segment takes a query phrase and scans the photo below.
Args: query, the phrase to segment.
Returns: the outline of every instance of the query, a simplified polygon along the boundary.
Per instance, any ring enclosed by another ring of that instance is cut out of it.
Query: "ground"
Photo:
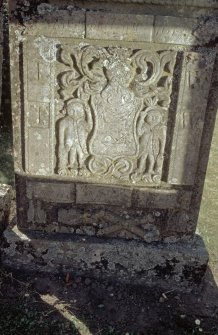
[[[216,127],[212,147],[199,220],[198,229],[205,242],[210,255],[210,265],[205,279],[199,291],[194,293],[163,292],[159,289],[155,289],[122,285],[94,280],[90,278],[76,277],[72,274],[68,274],[64,277],[45,276],[41,277],[37,275],[31,276],[27,274],[15,273],[5,269],[0,269],[0,335],[38,334],[46,335],[70,334],[95,335],[111,334],[116,335],[120,334],[179,335],[199,334],[218,335],[218,289],[216,283],[218,279],[218,223],[216,219],[218,191],[218,179],[216,172],[218,161],[216,150],[218,143],[218,126]],[[9,132],[0,132],[0,182],[13,184],[13,163],[11,147],[11,136]]]
[[[218,308],[216,304],[218,296],[215,286],[206,283],[200,292],[191,293],[163,292],[155,287],[155,289],[122,285],[106,282],[101,282],[88,278],[75,277],[68,274],[64,277],[48,277],[30,276],[22,274],[13,274],[2,270],[0,278],[0,335],[14,334],[18,335],[33,334],[56,334],[109,335],[128,334],[173,335],[205,334],[218,335]]]

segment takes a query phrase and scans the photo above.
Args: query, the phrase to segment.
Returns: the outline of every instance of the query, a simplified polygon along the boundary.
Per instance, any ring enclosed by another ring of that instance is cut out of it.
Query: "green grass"
[[[218,155],[217,151],[218,145],[218,117],[214,131],[213,138],[211,148],[204,189],[199,217],[198,228],[202,237],[203,238],[210,255],[210,260],[212,271],[214,267],[214,273],[218,282],[218,267],[215,269],[218,263],[218,200]]]
[[[0,183],[14,185],[14,169],[13,165],[12,146],[12,137],[10,133],[9,132],[5,132],[3,133],[0,128]]]

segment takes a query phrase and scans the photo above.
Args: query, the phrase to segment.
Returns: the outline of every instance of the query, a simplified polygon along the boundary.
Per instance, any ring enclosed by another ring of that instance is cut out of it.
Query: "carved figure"
[[[166,138],[166,127],[163,123],[163,109],[157,106],[147,108],[140,116],[137,125],[137,133],[139,141],[139,153],[136,172],[132,176],[132,180],[142,180],[150,182],[154,181],[159,181],[163,163],[164,150]]]
[[[163,110],[167,117],[172,85],[173,71],[177,53],[173,51],[159,51],[141,50],[119,47],[106,47],[86,45],[69,47],[61,46],[60,61],[64,64],[67,70],[59,74],[60,96],[64,101],[74,98],[82,100],[92,110],[93,128],[90,128],[87,115],[84,125],[79,132],[84,142],[88,144],[88,154],[86,145],[77,144],[77,150],[74,145],[70,144],[71,150],[60,139],[59,162],[59,174],[81,173],[86,163],[86,171],[89,171],[91,177],[110,182],[117,180],[127,182],[138,182],[142,185],[146,182],[160,181],[165,141],[165,127],[162,118]],[[75,121],[70,121],[69,115],[64,123],[71,124],[73,135],[78,128]],[[77,165],[75,170],[75,155],[77,159]],[[143,110],[146,110],[146,114],[143,119]],[[152,120],[157,117],[157,121]]]
[[[92,128],[92,119],[90,110],[85,105],[80,99],[69,99],[66,104],[66,115],[59,121],[58,130],[58,160],[59,158],[58,167],[58,174],[63,175],[68,175],[66,174],[75,175],[82,175],[86,172],[85,165],[85,161],[88,155],[87,144],[87,138]]]

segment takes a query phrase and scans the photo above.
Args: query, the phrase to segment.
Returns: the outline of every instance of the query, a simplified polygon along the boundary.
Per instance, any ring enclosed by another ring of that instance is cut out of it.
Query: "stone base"
[[[142,242],[108,239],[75,237],[69,234],[63,234],[57,233],[45,234],[38,232],[30,231],[23,233],[16,227],[8,229],[5,233],[6,243],[3,250],[2,262],[4,266],[14,269],[35,272],[51,272],[57,274],[71,272],[75,275],[82,275],[115,281],[120,281],[126,283],[133,283],[137,285],[148,285],[152,286],[157,285],[166,289],[181,288],[191,288],[199,285],[207,267],[208,255],[200,236],[195,236],[194,240],[190,241],[177,242],[172,244],[160,243],[156,243],[150,244]]]

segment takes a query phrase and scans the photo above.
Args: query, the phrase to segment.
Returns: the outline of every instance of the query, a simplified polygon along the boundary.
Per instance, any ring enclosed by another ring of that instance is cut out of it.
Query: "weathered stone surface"
[[[192,192],[172,189],[166,190],[160,189],[154,190],[142,189],[138,189],[134,191],[133,198],[133,202],[134,206],[141,208],[159,208],[163,209],[178,208],[186,208],[188,209],[190,205]]]
[[[104,36],[104,39],[113,40],[152,42],[153,26],[154,17],[146,15],[140,15],[116,14],[96,12],[88,12],[86,22],[86,37],[90,39],[98,39],[102,40],[102,36]]]
[[[186,6],[203,7],[207,7],[218,8],[216,1],[212,0],[169,0],[165,0],[164,3],[164,5],[178,6],[182,6],[182,7]],[[161,0],[112,0],[113,3],[114,2],[127,3],[144,4],[163,5],[163,1]],[[106,2],[111,1],[111,0],[95,0],[101,2]]]
[[[204,118],[206,109],[209,90],[211,82],[212,70],[215,58],[215,53],[212,51],[206,51],[201,53],[191,52],[184,53],[183,67],[181,77],[178,101],[176,113],[175,129],[172,144],[172,150],[170,160],[170,165],[168,179],[171,184],[188,185],[194,184],[196,170],[199,157],[199,153],[202,133],[204,125]]]
[[[101,204],[121,206],[127,207],[131,207],[131,192],[132,191],[127,188],[105,186],[101,186],[89,184],[77,184],[76,189],[76,203],[79,204],[83,204],[87,203],[94,204]]]
[[[60,47],[60,58],[56,61],[56,50],[57,40],[39,37],[26,42],[28,46],[26,50],[27,58],[25,66],[27,80],[25,84],[26,102],[25,136],[26,140],[25,151],[25,171],[32,174],[69,176],[92,181],[115,183],[142,184],[160,182],[162,170],[164,149],[166,138],[166,127],[168,108],[170,102],[171,82],[176,53],[172,51],[155,52],[114,47],[105,48],[97,45],[75,45],[71,48],[64,45]],[[146,70],[146,58],[153,66],[153,72],[150,79],[146,81],[138,72]],[[59,101],[63,108],[55,115],[55,77],[59,85]],[[148,85],[157,85],[157,96],[152,98],[153,94]],[[44,42],[50,50],[49,54],[43,53],[43,46]],[[90,68],[90,64],[97,57],[95,68]],[[168,65],[170,70],[166,77],[165,70]],[[169,82],[167,89],[163,86],[165,81]],[[150,151],[143,151],[144,146],[149,147]],[[143,91],[148,89],[147,98]],[[40,149],[45,141],[44,150]],[[32,58],[37,62],[32,65]],[[156,105],[152,105],[154,98]],[[92,80],[96,82],[94,86]]]
[[[46,26],[46,37],[50,36],[76,38],[85,38],[85,13],[82,11],[70,10],[72,9],[66,10],[61,10],[57,7],[54,11],[51,6],[43,3],[37,7],[37,15],[36,13],[37,20],[26,22],[27,33],[29,29],[31,35],[39,36],[41,35],[45,35],[45,24]]]
[[[1,184],[0,185],[0,235],[2,234],[4,230],[7,226],[9,221],[9,217],[11,201],[11,188],[9,185]]]
[[[46,202],[65,203],[74,203],[75,201],[75,184],[69,184],[61,182],[49,182],[51,183],[45,182],[40,182],[32,184],[27,182],[27,188],[26,190],[27,194],[27,198],[31,200],[34,199],[38,199]]]
[[[31,9],[27,2],[13,2],[10,20],[11,66],[16,180],[17,190],[18,224],[32,240],[31,249],[40,251],[41,246],[49,250],[45,261],[52,265],[52,252],[57,248],[56,267],[66,264],[76,269],[81,267],[79,256],[87,255],[83,264],[91,264],[90,271],[95,271],[92,260],[94,251],[102,245],[102,252],[108,263],[110,257],[121,260],[121,266],[127,274],[123,277],[110,269],[114,275],[124,279],[134,277],[134,265],[139,266],[137,275],[145,281],[156,276],[154,271],[150,277],[146,262],[147,258],[152,269],[166,260],[167,264],[175,257],[179,264],[190,265],[194,272],[195,265],[206,263],[206,256],[202,263],[196,255],[196,263],[190,264],[195,242],[185,243],[184,239],[192,237],[195,231],[202,187],[199,181],[199,173],[201,166],[202,144],[205,140],[205,132],[211,132],[213,127],[205,122],[208,111],[207,100],[214,88],[215,33],[217,21],[216,12],[202,7],[195,11],[195,7],[165,6],[141,5],[114,4],[83,1],[76,1],[73,7],[68,1],[62,2],[50,0],[47,4],[37,4]],[[155,247],[161,255],[160,259],[155,258]],[[79,243],[88,239],[83,250]],[[45,230],[49,235],[36,235]],[[175,243],[175,248],[162,242]],[[183,281],[181,271],[177,281]],[[35,236],[31,235],[32,230],[38,231]],[[194,2],[189,1],[187,6],[193,6]],[[28,253],[27,264],[32,256]]]
[[[169,17],[157,16],[155,20],[154,41],[158,43],[166,43],[192,45],[197,43],[195,36],[194,37],[193,32],[196,28],[197,24],[197,20],[192,18],[174,17]]]
[[[155,19],[154,36],[153,41],[157,43],[165,43],[187,45],[203,45],[216,40],[216,32],[218,28],[218,21],[216,17],[201,17],[197,18],[170,16],[157,16]]]
[[[193,136],[197,139],[199,148],[206,102],[214,58],[214,52],[182,52],[184,59],[178,104],[179,110],[176,115],[176,125],[171,134],[168,125],[171,121],[169,115],[170,98],[172,91],[172,80],[176,81],[179,68],[175,68],[175,61],[178,56],[176,51],[166,51],[142,49],[112,46],[104,47],[88,40],[89,35],[83,43],[74,41],[70,44],[66,33],[64,42],[60,41],[63,31],[57,30],[56,24],[48,24],[50,33],[44,37],[43,32],[46,18],[50,17],[48,22],[56,21],[59,9],[57,5],[39,5],[36,12],[41,16],[25,22],[27,29],[22,34],[24,49],[24,68],[25,78],[24,83],[25,101],[24,105],[25,113],[24,123],[25,145],[22,155],[18,160],[24,162],[23,171],[30,174],[53,176],[57,175],[78,180],[102,183],[123,184],[127,186],[142,186],[163,181],[165,146],[167,138],[173,137],[170,158],[168,183],[181,185],[193,183],[199,153],[198,149],[192,155]],[[129,189],[127,207],[133,204],[137,207],[176,208],[189,208],[189,200],[185,201],[177,199],[177,190],[172,190],[172,196],[164,190],[153,194],[146,189],[132,200]],[[89,34],[89,22],[93,27],[96,16],[101,22],[102,27],[113,33],[113,22],[118,24],[121,16],[125,18],[128,29],[133,30],[131,14],[125,14],[77,11],[64,9],[63,21],[73,26],[75,17],[83,23],[82,15],[86,15],[86,34]],[[201,108],[196,107],[199,122],[196,127],[198,131],[191,137],[190,127],[181,132],[179,127],[181,122],[180,109],[188,122],[194,127],[190,114],[194,112],[188,109],[192,104],[192,99],[198,99]],[[117,196],[106,201],[100,194],[93,196],[93,200],[85,199],[81,200],[79,191],[77,197],[78,202],[103,204],[123,204],[120,200],[122,189],[120,187],[120,196],[117,189],[113,190]],[[178,37],[174,31],[180,34],[183,17],[179,19],[172,32],[178,43]],[[11,36],[16,44],[19,25],[13,24]],[[202,80],[205,84],[203,97],[195,81]],[[156,17],[155,23],[157,27],[159,20],[174,20],[174,17]],[[99,26],[97,21],[92,37],[98,38]],[[205,72],[201,69],[201,64],[210,55]],[[122,34],[117,30],[115,36],[107,34],[107,38],[115,39]],[[141,24],[152,17],[139,16]],[[140,42],[139,32],[136,28],[134,37]],[[54,192],[53,202],[61,202],[57,197]],[[190,57],[194,59],[190,66],[188,62]],[[125,117],[128,110],[128,123]],[[109,18],[108,25],[104,21]],[[189,79],[189,87],[185,84]],[[164,33],[160,36],[170,36]],[[76,113],[80,115],[77,121]],[[189,69],[193,63],[193,69]],[[203,79],[207,74],[207,80]],[[187,91],[184,95],[184,87]],[[120,106],[119,111],[116,106]]]
[[[15,226],[12,230],[8,230],[5,234],[8,245],[4,250],[2,258],[3,264],[7,266],[28,271],[43,272],[51,272],[56,273],[73,271],[74,275],[88,275],[103,279],[117,280],[129,283],[153,285],[159,285],[165,288],[169,289],[179,288],[177,289],[191,288],[200,283],[202,276],[206,269],[208,259],[208,255],[201,240],[197,235],[193,241],[186,241],[169,244],[160,243],[156,244],[143,244],[132,241],[127,242],[115,239],[109,240],[85,238],[73,238],[72,236],[63,234],[49,234],[45,235],[34,232],[22,232]]]
[[[17,177],[16,183],[21,192],[17,196],[17,209],[19,225],[23,228],[28,228],[50,232],[57,232],[72,233],[75,235],[84,235],[112,237],[121,237],[125,239],[140,239],[148,242],[165,240],[174,236],[175,239],[179,239],[181,235],[191,235],[193,230],[193,222],[187,213],[190,211],[192,192],[183,190],[142,188],[133,188],[110,185],[99,185],[87,183],[81,183],[62,181],[48,181],[44,179],[34,178]],[[185,211],[186,215],[179,215]]]

